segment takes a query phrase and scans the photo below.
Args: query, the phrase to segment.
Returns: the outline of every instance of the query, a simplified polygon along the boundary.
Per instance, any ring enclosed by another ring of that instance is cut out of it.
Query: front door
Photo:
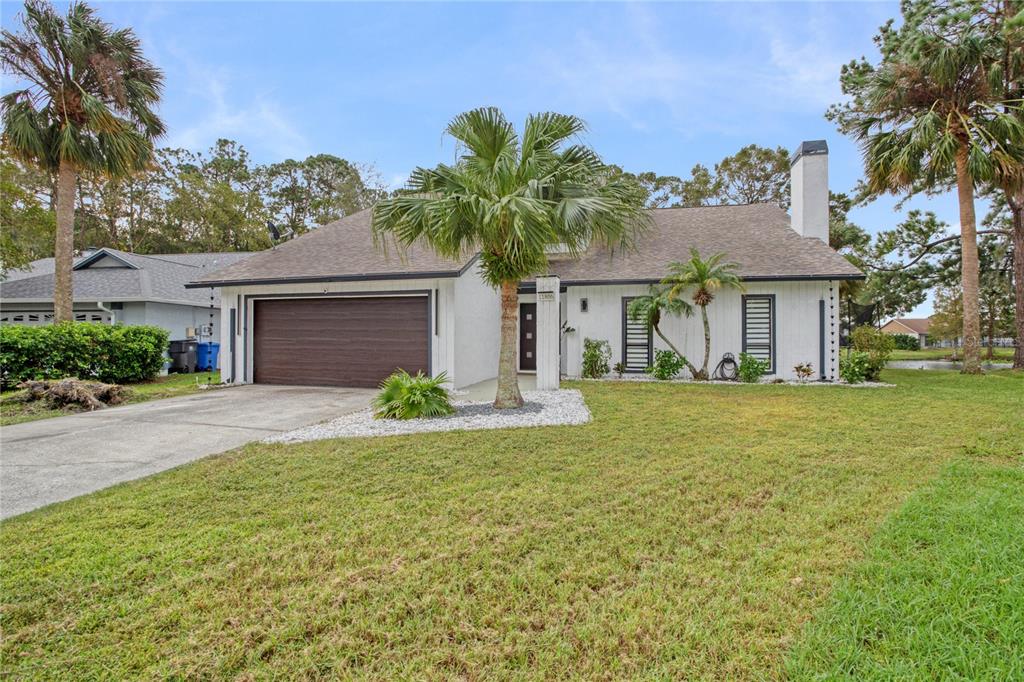
[[[521,371],[536,371],[536,303],[520,303],[519,366]]]

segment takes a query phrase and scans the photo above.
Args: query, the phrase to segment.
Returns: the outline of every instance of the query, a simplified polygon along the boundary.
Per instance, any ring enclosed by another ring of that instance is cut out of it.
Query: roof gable
[[[113,267],[135,269],[139,267],[133,263],[120,252],[110,250],[103,248],[81,259],[72,267],[76,271],[94,267],[106,268]]]

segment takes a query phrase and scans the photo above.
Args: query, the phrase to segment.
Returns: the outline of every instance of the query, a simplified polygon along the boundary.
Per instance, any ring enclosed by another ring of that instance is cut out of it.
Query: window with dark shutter
[[[775,373],[774,316],[775,295],[748,295],[743,297],[743,352],[770,363],[769,373]]]
[[[622,362],[626,372],[643,372],[652,362],[652,339],[651,332],[642,321],[634,321],[629,318],[628,307],[634,297],[622,297],[623,353]]]

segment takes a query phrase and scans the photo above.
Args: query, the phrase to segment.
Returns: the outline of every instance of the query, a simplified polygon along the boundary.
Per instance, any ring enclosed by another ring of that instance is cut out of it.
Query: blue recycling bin
[[[197,371],[203,371],[217,369],[217,364],[220,344],[213,342],[199,342],[197,345]]]

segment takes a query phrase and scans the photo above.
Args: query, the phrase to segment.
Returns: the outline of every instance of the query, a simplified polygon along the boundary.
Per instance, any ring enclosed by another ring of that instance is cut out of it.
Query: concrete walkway
[[[0,518],[4,518],[203,458],[279,432],[288,431],[365,408],[376,391],[369,389],[325,388],[249,385],[213,390],[183,397],[154,401],[3,427],[0,431]]]

